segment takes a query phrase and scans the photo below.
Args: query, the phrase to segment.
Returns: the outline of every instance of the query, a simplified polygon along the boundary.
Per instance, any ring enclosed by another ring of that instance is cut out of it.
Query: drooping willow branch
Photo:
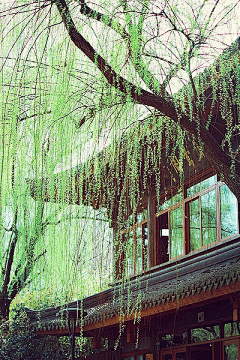
[[[142,59],[140,51],[141,47],[140,43],[142,43],[142,29],[144,18],[144,14],[145,13],[141,12],[141,16],[139,20],[138,29],[138,36],[133,39],[131,32],[131,27],[129,23],[129,28],[130,32],[127,32],[124,26],[119,22],[113,19],[108,16],[90,8],[85,2],[85,0],[80,0],[81,7],[80,12],[84,15],[88,17],[98,21],[109,27],[117,33],[125,42],[127,46],[130,57],[133,65],[138,74],[148,88],[152,91],[156,93],[161,93],[162,87],[158,80],[154,76],[149,70]]]
[[[232,161],[231,157],[227,154],[223,150],[217,141],[205,127],[204,124],[200,124],[197,128],[195,122],[190,120],[189,114],[183,113],[180,106],[176,106],[172,98],[168,97],[167,98],[156,95],[136,86],[118,74],[106,61],[103,57],[99,55],[89,42],[80,34],[75,25],[72,18],[68,7],[65,0],[59,0],[54,2],[56,5],[61,16],[66,29],[73,43],[90,59],[92,63],[96,65],[109,84],[113,86],[124,94],[132,99],[132,101],[137,103],[152,107],[179,124],[183,129],[188,131],[194,137],[197,142],[199,141],[199,134],[201,134],[201,140],[204,145],[205,154],[215,169],[222,177],[229,187],[238,198],[240,198],[240,191],[228,170],[231,168]],[[237,161],[235,168],[235,173],[240,175],[240,165]]]

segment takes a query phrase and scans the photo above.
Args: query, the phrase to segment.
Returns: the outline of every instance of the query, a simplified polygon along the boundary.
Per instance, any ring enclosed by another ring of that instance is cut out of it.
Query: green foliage
[[[29,325],[24,308],[23,304],[17,304],[15,308],[12,310],[11,315],[10,330],[5,329],[3,332],[4,324],[0,327],[0,360],[53,360],[51,359],[60,360],[69,359],[71,350],[69,337],[43,336],[37,335],[29,329]],[[76,357],[89,355],[95,352],[92,347],[92,338],[86,338],[76,337],[75,352]],[[107,342],[103,342],[103,346],[102,350],[106,350],[107,346]]]
[[[25,301],[29,295],[31,306],[38,308],[63,303],[95,293],[106,288],[115,277],[113,266],[112,216],[117,213],[117,231],[124,229],[129,215],[136,216],[143,198],[147,194],[150,180],[156,187],[156,195],[159,201],[165,174],[170,174],[172,185],[177,181],[169,169],[175,168],[182,182],[184,178],[183,164],[186,159],[186,145],[192,142],[201,159],[214,131],[215,121],[212,115],[216,100],[221,98],[220,112],[226,128],[217,140],[223,155],[230,156],[230,168],[224,169],[234,177],[239,149],[237,138],[239,126],[236,120],[240,102],[239,48],[237,43],[212,64],[226,45],[219,36],[219,29],[238,21],[237,5],[231,0],[229,6],[205,1],[114,1],[98,0],[90,9],[75,1],[68,1],[66,11],[59,11],[60,1],[40,1],[20,2],[12,8],[7,2],[0,5],[1,23],[0,136],[0,214],[1,220],[0,237],[0,293],[7,299],[12,299],[20,292]],[[71,39],[71,20],[74,24],[74,31],[86,41],[84,49]],[[208,98],[212,99],[208,119],[202,119]],[[223,40],[229,45],[235,39],[235,31]],[[211,64],[209,71],[200,72]],[[209,135],[205,141],[203,131]],[[85,48],[88,59],[82,52]],[[210,95],[206,90],[211,87]]]
[[[20,305],[13,310],[13,318],[11,322],[9,333],[0,333],[0,360],[10,360],[14,359],[19,360],[46,360],[55,359],[61,360],[68,359],[70,354],[69,345],[65,342],[70,339],[57,339],[59,338],[49,336],[41,337],[32,332],[28,328],[28,322],[22,306]]]

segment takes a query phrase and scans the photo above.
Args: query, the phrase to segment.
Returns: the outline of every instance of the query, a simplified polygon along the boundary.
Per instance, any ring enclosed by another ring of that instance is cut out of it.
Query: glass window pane
[[[224,324],[224,337],[228,337],[233,336],[240,335],[240,323],[234,322],[232,323],[228,323]]]
[[[177,334],[168,334],[162,335],[161,340],[161,348],[172,347],[172,346],[183,345],[187,343],[187,330],[185,329],[181,330],[179,330]]]
[[[127,228],[133,226],[133,225],[141,222],[147,219],[147,210],[145,207],[142,211],[136,214],[137,213],[133,213],[127,217],[126,226]]]
[[[179,256],[183,254],[183,221],[182,208],[181,206],[170,212],[170,232],[171,238],[170,236],[171,246],[170,244],[171,250],[171,258],[173,258]]]
[[[217,339],[220,337],[220,333],[219,326],[217,325],[215,326],[201,327],[199,328],[191,329],[191,342],[195,343],[198,342],[207,341]]]
[[[217,183],[217,175],[215,175],[211,177],[206,179],[199,183],[198,183],[187,189],[187,197],[191,196],[199,192],[204,189],[213,185],[216,183]]]
[[[161,339],[161,348],[170,347],[174,345],[174,335],[172,334],[166,334],[162,336]]]
[[[217,231],[216,210],[216,191],[214,190],[209,192],[202,196],[201,197],[202,222],[202,244],[203,246],[214,242],[217,240]]]
[[[164,355],[163,356],[163,360],[172,360],[173,358],[172,359],[172,354],[166,354]]]
[[[125,234],[126,243],[125,248],[126,256],[125,263],[126,268],[125,270],[127,275],[129,275],[133,274],[134,270],[133,259],[133,231],[131,230]]]
[[[190,242],[190,251],[193,251],[200,248],[201,246],[201,238],[200,219],[200,200],[198,197],[197,199],[189,203],[189,222]]]
[[[138,272],[142,271],[143,266],[142,261],[142,230],[142,226],[138,226],[136,229],[136,272]]]
[[[159,212],[163,210],[167,209],[173,205],[179,203],[177,202],[181,202],[183,199],[183,192],[181,191],[179,192],[175,195],[169,199],[163,202],[162,204],[157,206],[157,212]]]
[[[148,269],[149,265],[149,261],[148,244],[148,232],[147,223],[144,223],[142,226],[143,245],[143,269]]]
[[[138,213],[136,217],[136,223],[139,223],[147,219],[147,209],[143,209],[142,212]]]
[[[127,228],[134,225],[135,223],[135,218],[134,214],[131,214],[127,219],[126,224],[126,228]]]
[[[220,188],[220,192],[221,214],[221,237],[223,238],[238,233],[238,207],[237,200],[235,196],[229,189],[226,185],[222,185]]]
[[[137,360],[143,360],[143,355],[137,355]]]
[[[186,352],[178,352],[180,353],[176,353],[176,360],[186,360]]]
[[[225,345],[224,348],[224,360],[237,360],[238,358],[238,344],[228,344],[230,345]]]

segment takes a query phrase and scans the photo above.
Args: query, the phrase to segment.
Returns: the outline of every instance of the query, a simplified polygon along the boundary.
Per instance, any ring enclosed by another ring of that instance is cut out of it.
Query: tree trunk
[[[11,301],[8,297],[7,294],[0,294],[0,323],[3,320],[7,321],[9,318],[9,310]]]

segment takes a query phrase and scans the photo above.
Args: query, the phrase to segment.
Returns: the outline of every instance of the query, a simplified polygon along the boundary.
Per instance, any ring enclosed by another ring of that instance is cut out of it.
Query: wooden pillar
[[[123,271],[123,252],[122,245],[121,243],[122,239],[119,233],[118,229],[117,222],[114,221],[112,224],[113,230],[113,277],[114,281],[118,281],[118,280],[122,279]]]
[[[232,304],[233,308],[233,321],[234,321],[238,322],[239,320],[239,302],[238,300],[234,300]]]
[[[221,347],[221,343],[219,342],[213,342],[212,345],[212,360],[218,360],[220,359]]]
[[[127,327],[127,343],[135,343],[136,341],[136,333],[134,324],[128,324]]]
[[[148,223],[147,221],[148,229],[148,246],[149,262],[149,266],[150,268],[154,266],[155,266],[155,252],[156,254],[155,244],[155,201],[154,201],[152,192],[151,187],[148,192]]]
[[[93,334],[93,349],[101,349],[102,346],[101,341],[101,334],[99,330],[95,330]]]

